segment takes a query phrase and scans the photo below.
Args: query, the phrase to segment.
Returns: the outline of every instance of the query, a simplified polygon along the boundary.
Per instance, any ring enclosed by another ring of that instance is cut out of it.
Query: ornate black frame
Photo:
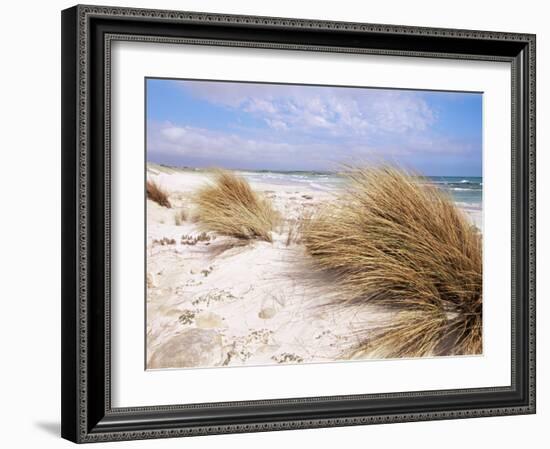
[[[524,34],[243,16],[78,5],[62,12],[62,436],[75,442],[87,442],[366,424],[535,413],[535,35]],[[129,408],[111,408],[110,397],[110,45],[113,40],[138,40],[152,42],[185,43],[319,51],[506,61],[512,66],[512,290],[512,385],[507,387],[274,400]]]

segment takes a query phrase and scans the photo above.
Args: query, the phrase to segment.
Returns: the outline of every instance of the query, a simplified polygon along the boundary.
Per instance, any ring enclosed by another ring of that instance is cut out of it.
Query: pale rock
[[[275,344],[268,344],[260,346],[256,349],[255,354],[256,356],[265,355],[270,355],[274,353],[278,350],[280,349],[281,345]]]
[[[222,339],[219,333],[211,329],[199,329],[194,328],[188,329],[173,337],[159,347],[152,356],[147,367],[151,369],[172,368],[199,367],[209,367],[221,365],[224,359],[224,355]]]
[[[157,286],[155,277],[153,273],[149,273],[148,271],[147,276],[147,287],[149,288],[153,288]]]
[[[277,312],[275,308],[271,307],[267,307],[261,310],[260,311],[258,315],[260,319],[269,319],[273,318],[276,314]]]
[[[223,326],[223,322],[222,318],[218,315],[214,313],[210,312],[204,312],[200,314],[195,318],[196,327],[204,329],[218,328]]]

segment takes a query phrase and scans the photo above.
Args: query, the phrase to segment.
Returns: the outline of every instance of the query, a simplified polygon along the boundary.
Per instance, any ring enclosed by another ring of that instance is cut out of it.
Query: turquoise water
[[[344,187],[346,182],[345,178],[338,174],[330,172],[319,172],[297,171],[284,172],[272,171],[243,171],[242,173],[250,182],[263,182],[278,185],[293,185],[306,187],[313,190],[324,191],[332,191]],[[481,208],[483,184],[482,177],[456,176],[433,176],[427,178],[429,182],[451,195],[456,202],[465,204],[471,207]]]
[[[454,176],[452,177],[429,177],[428,179],[438,187],[447,192],[450,193],[456,202],[465,203],[469,205],[481,207],[483,186],[482,177],[461,177]]]

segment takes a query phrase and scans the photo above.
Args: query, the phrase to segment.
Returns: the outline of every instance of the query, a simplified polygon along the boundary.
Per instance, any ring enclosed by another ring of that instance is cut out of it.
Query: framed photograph
[[[535,35],[523,34],[75,5],[62,14],[62,436],[77,443],[535,413]]]

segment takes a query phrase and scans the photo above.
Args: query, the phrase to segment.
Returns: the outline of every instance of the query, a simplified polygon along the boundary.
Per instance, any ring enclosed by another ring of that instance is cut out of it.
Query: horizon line
[[[249,172],[261,172],[284,173],[308,173],[331,174],[345,173],[345,170],[333,170],[305,169],[289,169],[285,170],[281,169],[260,168],[229,168],[218,166],[204,166],[198,167],[183,165],[174,165],[149,161],[146,161],[146,165],[156,165],[167,168],[176,169],[200,170],[205,171],[217,169],[222,169],[231,171],[242,172],[248,171]],[[434,177],[468,177],[483,178],[483,175],[459,174],[453,175],[431,174],[420,174],[417,176]]]

